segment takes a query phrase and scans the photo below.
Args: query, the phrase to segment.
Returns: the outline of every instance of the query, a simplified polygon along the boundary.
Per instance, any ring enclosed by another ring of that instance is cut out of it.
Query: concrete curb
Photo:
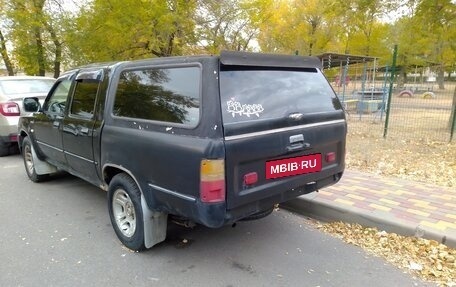
[[[386,212],[378,211],[373,212],[364,210],[360,208],[333,204],[320,201],[316,198],[311,198],[307,195],[305,195],[282,204],[281,203],[280,207],[324,222],[341,221],[349,223],[357,223],[363,226],[370,227],[375,227],[379,229],[405,236],[414,236],[437,241],[446,245],[452,248],[456,248],[456,235],[454,232],[437,230],[424,226],[397,218]]]

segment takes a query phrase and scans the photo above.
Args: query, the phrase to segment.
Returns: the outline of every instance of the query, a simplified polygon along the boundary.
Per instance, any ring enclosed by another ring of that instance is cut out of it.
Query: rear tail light
[[[6,103],[0,103],[0,114],[4,115],[5,116],[20,116],[20,112],[19,105],[13,102],[8,102]]]
[[[224,160],[222,159],[210,160],[206,159],[201,161],[200,186],[200,197],[201,201],[205,203],[209,203],[224,202],[226,197],[225,186],[225,173]]]
[[[325,156],[325,161],[329,163],[334,162],[336,159],[336,153],[334,152],[329,152],[331,153],[327,153]]]

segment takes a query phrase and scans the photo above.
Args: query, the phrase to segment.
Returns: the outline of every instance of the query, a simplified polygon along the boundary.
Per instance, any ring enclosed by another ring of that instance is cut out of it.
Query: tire
[[[0,141],[0,157],[9,156],[7,155],[13,154],[17,154],[19,151],[17,143],[4,143],[1,139]]]
[[[26,172],[30,180],[34,182],[41,182],[46,180],[50,177],[49,176],[48,174],[40,175],[37,174],[35,168],[35,164],[34,162],[32,153],[33,147],[29,138],[30,137],[26,137],[23,139],[22,148],[22,155]]]
[[[118,173],[110,182],[108,190],[108,205],[109,213],[112,225],[117,236],[124,246],[132,250],[137,251],[145,250],[143,215],[141,204],[141,194],[138,187],[131,177],[124,173]]]
[[[399,93],[399,97],[403,97],[406,96],[412,98],[414,95],[413,91],[409,90],[404,90]]]
[[[429,91],[424,93],[423,92],[422,97],[424,99],[431,99],[436,97],[434,93]]]

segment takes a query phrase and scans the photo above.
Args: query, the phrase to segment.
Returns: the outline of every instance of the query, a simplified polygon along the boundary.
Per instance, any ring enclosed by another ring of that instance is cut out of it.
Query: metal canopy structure
[[[355,78],[357,77],[359,66],[362,71],[362,92],[366,89],[365,85],[368,81],[368,74],[370,74],[372,83],[372,87],[375,86],[375,80],[377,68],[378,57],[366,56],[360,55],[344,54],[328,52],[315,56],[319,58],[322,64],[323,68],[322,70],[339,69],[338,81],[336,80],[338,88],[342,86],[342,91],[337,88],[337,92],[342,95],[343,100],[345,97],[345,89],[348,84],[348,76],[349,66],[354,65],[355,67]],[[368,67],[369,63],[373,63],[370,70]]]
[[[355,109],[361,118],[362,114],[380,111],[380,118],[382,121],[385,104],[387,98],[386,93],[386,79],[382,84],[381,88],[375,87],[380,83],[376,83],[376,78],[378,59],[378,57],[334,53],[328,52],[316,56],[320,59],[323,69],[321,70],[340,69],[335,81],[336,87],[333,86],[342,102],[345,107],[346,111],[350,109]],[[351,81],[348,75],[349,69],[352,64],[354,67],[354,81]],[[361,85],[360,89],[356,86],[358,74],[358,70],[362,70],[361,79]],[[352,83],[349,90],[347,90],[350,83]]]
[[[377,57],[365,56],[345,54],[333,53],[330,52],[316,55],[321,61],[323,66],[323,69],[327,69],[339,67],[354,64],[364,63],[371,62],[376,62]]]
[[[328,52],[315,56],[319,58],[322,64],[322,70],[339,69],[339,77],[340,83],[338,86],[341,84],[343,88],[342,94],[345,98],[345,87],[348,83],[346,82],[348,74],[349,68],[351,65],[355,66],[355,78],[357,77],[359,68],[362,70],[362,90],[365,90],[365,85],[368,80],[369,75],[371,76],[372,86],[375,86],[375,79],[377,70],[377,66],[379,57],[366,56],[362,55],[343,54],[337,53]],[[370,68],[367,66],[371,66]]]

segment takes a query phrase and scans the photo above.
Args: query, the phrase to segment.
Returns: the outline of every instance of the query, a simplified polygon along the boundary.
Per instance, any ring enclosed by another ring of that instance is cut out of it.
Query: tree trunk
[[[55,47],[54,62],[54,78],[58,78],[60,74],[60,70],[62,55],[62,45],[58,38],[56,33],[54,29],[49,23],[45,22],[44,25],[45,23],[46,28],[50,34]]]
[[[440,90],[444,90],[444,68],[443,64],[441,64],[438,71],[437,79],[438,85]]]
[[[60,75],[61,58],[62,50],[62,49],[60,42],[58,46],[56,46],[55,56],[54,65],[54,78],[58,78]]]
[[[45,50],[42,38],[42,34],[41,27],[39,26],[35,26],[33,30],[34,30],[36,45],[38,69],[38,75],[41,76],[45,76],[46,69],[46,65]],[[39,0],[33,3],[37,13],[36,17],[42,18],[43,14],[43,9],[45,0]]]
[[[453,126],[453,121],[456,121],[456,91],[456,87],[455,85],[453,96],[452,110],[451,115],[449,121],[448,127],[450,130],[451,133],[451,129]],[[455,128],[456,130],[456,126],[454,126]]]
[[[403,66],[400,71],[397,72],[396,82],[398,88],[403,88],[407,82],[407,74],[405,66]]]
[[[9,57],[8,52],[7,54],[6,42],[3,35],[1,31],[0,32],[0,53],[2,57],[7,70],[9,76],[13,76],[14,75],[14,71],[13,66]]]
[[[39,76],[45,76],[45,60],[43,43],[41,33],[41,31],[39,27],[35,27],[34,30],[36,44],[37,52],[38,73]]]

